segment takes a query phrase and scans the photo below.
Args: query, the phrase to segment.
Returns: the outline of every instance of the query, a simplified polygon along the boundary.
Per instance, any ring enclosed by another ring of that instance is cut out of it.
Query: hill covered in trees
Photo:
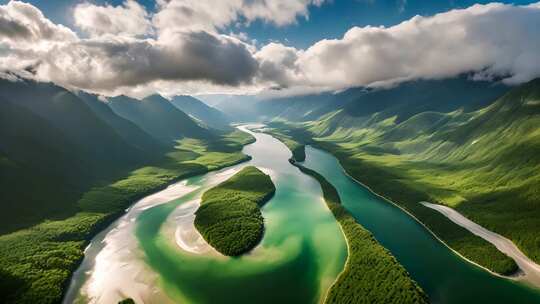
[[[264,234],[264,220],[260,208],[274,195],[275,187],[270,177],[255,167],[250,166],[244,168],[226,181],[208,190],[203,194],[200,208],[196,211],[195,226],[207,242],[218,251],[229,256],[237,256],[247,252],[258,244]]]

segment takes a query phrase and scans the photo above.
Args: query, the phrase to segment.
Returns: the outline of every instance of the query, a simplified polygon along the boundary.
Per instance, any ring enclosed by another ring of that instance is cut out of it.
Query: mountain
[[[70,182],[76,179],[83,181],[91,179],[92,175],[85,169],[90,167],[86,160],[79,158],[80,148],[68,140],[64,134],[45,120],[25,109],[5,100],[0,100],[0,166],[0,183],[2,187],[0,194],[0,232],[13,230],[24,226],[50,215],[60,216],[75,210],[72,203],[70,207],[70,199],[75,200],[74,189],[80,188],[80,183]]]
[[[256,121],[259,114],[256,108],[257,101],[256,97],[249,95],[232,95],[225,98],[216,103],[212,106],[214,107],[229,117],[230,117],[233,122],[251,122]]]
[[[255,105],[258,115],[263,119],[269,119],[277,117],[293,121],[301,121],[310,120],[320,116],[319,111],[331,105],[335,107],[338,99],[335,94],[326,92],[326,93],[304,95],[287,97],[276,98],[260,101]]]
[[[106,102],[100,100],[99,96],[80,91],[76,95],[101,119],[116,131],[125,141],[138,148],[150,154],[163,150],[164,146],[163,144],[144,131],[138,126],[132,122],[114,113],[110,107],[108,106]]]
[[[147,160],[147,153],[126,141],[112,127],[102,120],[78,97],[65,89],[49,83],[40,83],[28,80],[12,81],[0,80],[0,174],[2,188],[0,192],[0,232],[9,231],[35,223],[43,218],[62,217],[76,211],[75,201],[80,193],[95,183],[122,173]]]
[[[78,148],[77,152],[81,158],[87,160],[90,165],[90,172],[96,172],[104,168],[108,170],[119,170],[141,161],[144,157],[143,151],[129,144],[112,128],[98,117],[80,98],[65,89],[50,83],[40,83],[26,80],[16,81],[0,80],[0,98],[28,111],[39,117],[46,122],[70,142]],[[34,132],[35,136],[40,136],[38,132]],[[35,130],[39,130],[36,126]]]
[[[260,116],[268,118],[280,118],[291,121],[304,121],[317,120],[328,114],[342,109],[350,117],[365,117],[377,113],[380,119],[384,119],[395,116],[398,122],[403,121],[418,113],[429,111],[448,112],[461,108],[466,111],[471,111],[483,107],[508,90],[508,86],[487,81],[472,81],[465,75],[460,77],[436,80],[418,80],[405,82],[389,88],[353,88],[337,93],[324,93],[267,100],[257,103],[255,112]]]
[[[125,96],[120,96],[108,98],[108,104],[116,114],[132,122],[140,127],[146,132],[163,143],[169,145],[173,145],[176,140],[182,137],[203,138],[212,136],[210,131],[200,126],[185,113],[174,106],[166,99],[159,95],[153,95],[140,100],[135,99]]]
[[[230,129],[229,122],[230,124],[229,118],[223,113],[215,108],[207,105],[201,101],[193,97],[184,95],[172,97],[171,103],[179,109],[185,113],[193,117],[208,126],[215,129],[222,130]]]

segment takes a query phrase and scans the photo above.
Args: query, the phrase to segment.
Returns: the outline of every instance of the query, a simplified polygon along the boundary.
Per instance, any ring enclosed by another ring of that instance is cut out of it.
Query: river
[[[288,163],[290,153],[282,143],[269,135],[252,132],[258,141],[245,147],[243,152],[253,157],[251,161],[229,168],[188,179],[135,203],[126,214],[93,239],[86,252],[85,259],[74,275],[63,303],[115,303],[122,298],[131,297],[138,303],[318,303],[343,268],[346,257],[346,245],[338,226],[322,199],[322,193],[317,182]],[[374,195],[348,178],[335,158],[327,153],[308,146],[304,165],[321,173],[338,189],[344,204],[360,223],[372,232],[382,245],[389,249],[419,283],[434,303],[510,303],[540,303],[540,292],[518,283],[494,276],[460,258],[438,241],[422,226],[404,212]],[[201,194],[247,165],[255,165],[270,174],[276,186],[276,195],[261,209],[265,220],[265,234],[261,243],[250,253],[239,258],[224,257],[207,246],[193,228],[193,213],[197,208]]]

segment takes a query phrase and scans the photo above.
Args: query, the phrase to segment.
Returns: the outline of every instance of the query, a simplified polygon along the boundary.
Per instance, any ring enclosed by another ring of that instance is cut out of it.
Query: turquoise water
[[[74,276],[73,294],[66,302],[76,297],[80,302],[91,301],[100,304],[100,297],[114,298],[119,294],[103,294],[103,288],[91,288],[109,283],[113,274],[114,280],[122,289],[121,296],[143,299],[145,303],[165,303],[163,293],[174,303],[320,303],[329,287],[343,268],[346,257],[346,246],[338,225],[323,201],[321,190],[317,182],[288,163],[290,152],[282,143],[268,135],[256,133],[257,142],[244,148],[244,152],[254,158],[250,162],[232,167],[236,170],[248,165],[255,165],[271,173],[272,179],[276,186],[276,195],[262,208],[266,230],[261,244],[250,254],[237,258],[222,257],[209,254],[195,254],[182,250],[176,243],[170,227],[174,228],[174,211],[199,197],[207,189],[215,185],[218,176],[230,168],[185,180],[185,186],[198,188],[175,200],[149,208],[135,208],[139,213],[130,212],[115,225],[108,228],[114,235],[107,237],[107,246],[118,249],[108,251],[106,258],[109,263],[121,263],[120,267],[142,264],[146,267],[135,267],[135,273],[123,272],[122,278],[115,272],[109,275],[105,270],[95,271],[95,259],[103,249],[103,236],[95,238],[81,268]],[[332,155],[307,146],[305,165],[326,177],[337,189],[345,206],[364,227],[371,231],[380,243],[391,251],[427,293],[433,303],[540,303],[540,292],[516,282],[494,276],[460,258],[431,235],[424,227],[398,208],[376,196],[346,176],[338,162]],[[89,287],[80,289],[93,271],[97,280]],[[149,282],[152,292],[141,292],[143,282]],[[123,249],[128,245],[133,248],[127,253]],[[133,222],[133,226],[123,224]]]
[[[311,147],[307,147],[305,166],[319,172],[336,187],[341,197],[343,204],[364,227],[371,231],[378,241],[392,253],[428,294],[431,302],[436,303],[540,303],[540,291],[528,287],[520,283],[495,276],[467,262],[455,254],[431,235],[422,225],[398,208],[378,197],[345,175],[341,166],[335,157],[328,153]]]
[[[188,185],[201,186],[198,190],[177,200],[148,209],[138,216],[136,234],[150,267],[159,274],[161,284],[170,298],[178,302],[199,303],[316,303],[320,301],[331,284],[343,268],[346,257],[346,244],[337,223],[321,198],[322,194],[317,182],[299,171],[287,162],[291,152],[280,142],[267,134],[254,134],[258,141],[244,148],[244,153],[253,156],[251,161],[238,167],[252,165],[268,170],[276,187],[276,194],[261,210],[265,219],[265,234],[261,243],[251,254],[236,258],[194,254],[180,249],[164,231],[163,226],[170,214],[179,206],[200,196],[202,192],[212,186],[204,183],[209,179],[202,176],[188,180]],[[208,173],[208,177],[220,173]]]

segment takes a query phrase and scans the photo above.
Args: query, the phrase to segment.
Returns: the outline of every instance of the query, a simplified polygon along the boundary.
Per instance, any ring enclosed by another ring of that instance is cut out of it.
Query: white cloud
[[[42,56],[42,62],[37,68],[37,76],[44,79],[48,79],[68,86],[90,90],[111,91],[121,88],[138,86],[161,80],[170,81],[198,81],[227,86],[235,86],[250,82],[257,70],[257,64],[243,43],[231,38],[202,32],[180,33],[170,41],[140,40],[123,38],[82,40],[78,42],[60,46]]]
[[[540,76],[540,5],[519,6],[496,4],[476,5],[466,9],[455,10],[429,17],[417,17],[392,27],[353,27],[340,39],[320,41],[304,51],[298,52],[296,61],[291,65],[289,59],[281,63],[273,62],[274,69],[284,74],[298,76],[290,82],[307,86],[339,89],[354,86],[368,85],[380,82],[386,83],[417,78],[442,78],[473,71],[480,72],[484,75],[511,75],[505,80],[509,83],[518,83]],[[272,59],[260,52],[261,61]],[[279,75],[277,84],[283,79]],[[286,68],[289,72],[281,71]]]
[[[334,90],[355,86],[392,83],[415,78],[442,78],[468,72],[477,72],[476,78],[483,79],[496,75],[505,76],[508,83],[520,83],[540,76],[540,3],[524,6],[496,4],[475,5],[466,9],[455,10],[429,17],[416,17],[392,27],[352,27],[341,39],[321,40],[304,51],[278,43],[269,43],[258,50],[244,34],[222,34],[221,29],[235,23],[260,19],[277,24],[291,23],[299,16],[307,16],[308,5],[320,5],[322,1],[283,1],[241,0],[221,1],[159,0],[158,11],[152,16],[129,1],[118,7],[106,6],[92,8],[92,16],[106,14],[115,25],[99,28],[99,22],[77,23],[90,33],[90,38],[82,39],[65,26],[53,24],[34,6],[16,1],[0,6],[0,71],[15,70],[26,74],[33,73],[37,79],[53,81],[66,87],[84,89],[106,94],[126,93],[139,95],[157,91],[169,94],[184,93],[240,92],[279,88],[283,92]],[[121,19],[132,15],[144,19],[145,26],[137,27]],[[124,17],[116,18],[109,10],[115,12]]]
[[[19,46],[31,44],[35,47],[38,44],[44,44],[54,42],[63,42],[76,40],[76,35],[68,28],[61,25],[54,24],[44,16],[40,10],[29,4],[17,1],[11,1],[5,5],[0,5],[0,42],[18,44]]]
[[[321,6],[324,0],[230,0],[226,1],[220,0],[158,0],[159,11],[153,17],[153,24],[162,32],[170,31],[187,30],[197,31],[201,30],[208,31],[216,31],[230,25],[240,22],[251,22],[258,19],[274,24],[278,26],[282,26],[294,23],[299,16],[306,18],[308,17],[308,9],[310,5]]]
[[[74,10],[74,19],[77,26],[92,36],[98,36],[108,34],[126,36],[142,36],[151,33],[152,27],[149,16],[144,7],[133,0],[126,0],[123,5],[115,6],[110,5],[100,6],[92,4],[87,2],[78,4]]]

